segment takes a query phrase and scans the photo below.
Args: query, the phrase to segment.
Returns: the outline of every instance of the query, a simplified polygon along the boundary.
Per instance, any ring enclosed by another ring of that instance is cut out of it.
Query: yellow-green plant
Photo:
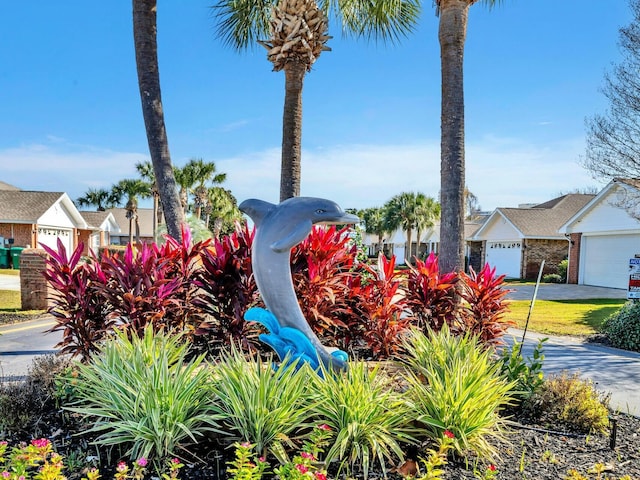
[[[440,438],[445,430],[451,431],[455,436],[453,447],[458,454],[463,454],[470,450],[491,459],[497,453],[491,443],[491,438],[504,436],[505,419],[500,416],[500,411],[511,402],[511,391],[514,384],[507,381],[500,375],[500,367],[491,357],[492,351],[482,347],[473,335],[454,336],[445,324],[440,331],[427,333],[414,329],[405,339],[403,361],[406,365],[406,376],[414,417],[422,425],[422,434],[433,440]]]
[[[130,339],[125,331],[118,331],[86,365],[79,365],[79,378],[75,393],[78,400],[75,405],[66,408],[91,418],[94,423],[90,430],[99,434],[95,442],[99,445],[120,445],[125,448],[126,454],[134,458],[144,457],[153,461],[156,470],[161,470],[161,465],[167,458],[179,456],[184,453],[207,432],[218,430],[218,420],[211,401],[210,374],[204,363],[204,357],[200,356],[187,361],[188,346],[180,336],[154,332],[147,326],[141,339],[135,336]]]
[[[306,427],[309,414],[308,392],[309,378],[317,375],[305,365],[299,365],[295,362],[284,361],[275,368],[259,359],[248,359],[235,347],[222,354],[219,360],[213,367],[212,390],[215,410],[222,417],[223,434],[235,441],[252,443],[261,455],[266,455],[267,450],[275,448],[274,454],[280,450],[276,446],[281,442],[286,442],[297,430]]]
[[[385,473],[386,460],[403,459],[402,442],[413,442],[410,411],[403,397],[391,388],[389,377],[381,373],[378,366],[370,367],[364,362],[350,362],[347,370],[341,373],[323,372],[323,377],[315,375],[312,382],[313,412],[320,422],[327,424],[335,434],[326,453],[326,462],[338,461],[341,469],[360,470],[367,479],[371,466],[378,464]]]

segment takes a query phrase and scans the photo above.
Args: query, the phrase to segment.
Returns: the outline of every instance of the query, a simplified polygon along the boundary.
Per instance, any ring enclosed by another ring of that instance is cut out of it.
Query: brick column
[[[578,284],[579,267],[580,255],[581,233],[571,233],[570,236],[569,257],[568,259],[569,263],[567,275],[567,283],[572,284]]]
[[[25,249],[21,252],[20,263],[21,304],[23,310],[46,310],[49,305],[48,298],[50,293],[50,289],[43,275],[46,267],[45,259],[47,254],[43,249]]]

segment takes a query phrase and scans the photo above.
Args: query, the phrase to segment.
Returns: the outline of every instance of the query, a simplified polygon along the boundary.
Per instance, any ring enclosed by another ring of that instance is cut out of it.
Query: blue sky
[[[621,57],[617,44],[620,27],[629,24],[632,15],[626,0],[506,0],[492,11],[480,4],[471,6],[465,55],[466,152],[467,184],[485,210],[547,200],[573,189],[603,186],[579,165],[585,142],[585,118],[605,111],[608,103],[599,91],[605,74]],[[37,1],[1,3],[0,18],[0,179],[26,190],[65,191],[74,199],[90,188],[109,188],[121,178],[136,177],[134,164],[149,158],[137,87],[130,1],[90,2],[85,0]],[[424,12],[414,33],[394,45],[342,37],[337,24],[330,24],[332,52],[324,52],[305,79],[301,195],[331,198],[347,209],[379,206],[401,191],[419,191],[437,198],[439,190],[440,140],[440,61],[437,35],[438,21],[431,0],[424,0]],[[225,185],[240,201],[250,198],[278,201],[284,73],[274,73],[262,47],[238,54],[216,38],[208,6],[213,0],[158,0],[158,31],[160,76],[169,144],[174,165],[182,165],[194,156],[215,162],[219,171],[229,175]]]

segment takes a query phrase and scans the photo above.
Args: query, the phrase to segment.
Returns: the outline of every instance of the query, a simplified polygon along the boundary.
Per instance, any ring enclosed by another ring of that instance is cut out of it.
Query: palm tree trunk
[[[157,192],[153,192],[153,239],[154,243],[158,243],[158,228],[159,220],[158,222],[159,214],[158,216],[159,206],[159,201]]]
[[[441,123],[441,231],[439,261],[441,271],[448,272],[464,269],[464,251],[463,247],[464,217],[465,158],[464,129],[463,58],[469,7],[471,2],[467,0],[442,0],[440,7],[439,39],[441,50],[442,92]]]
[[[412,229],[408,227],[407,232],[407,245],[405,251],[405,260],[408,266],[411,262],[410,263],[411,255],[411,251]]]
[[[293,61],[287,63],[284,69],[285,75],[285,96],[283,118],[282,156],[281,169],[280,201],[300,195],[301,161],[302,110],[302,94],[304,77],[306,72],[306,66],[299,62]]]
[[[171,162],[162,105],[158,66],[157,49],[156,0],[133,0],[133,20],[134,38],[138,79],[143,114],[149,148],[158,190],[163,204],[164,214],[169,235],[178,240],[181,238],[181,226],[184,221],[184,216],[181,209]]]

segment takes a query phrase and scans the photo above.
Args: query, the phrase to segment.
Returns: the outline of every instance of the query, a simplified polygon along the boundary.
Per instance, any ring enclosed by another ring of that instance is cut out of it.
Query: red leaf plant
[[[509,291],[502,286],[505,275],[495,276],[496,267],[492,268],[486,263],[478,274],[470,267],[470,274],[460,273],[461,282],[459,293],[464,302],[461,318],[464,324],[464,329],[472,334],[477,335],[480,341],[486,346],[494,345],[503,343],[501,339],[509,327],[516,324],[512,321],[503,319],[504,314],[509,310],[504,298]]]
[[[414,266],[410,266],[407,281],[407,303],[410,310],[417,320],[417,326],[424,331],[428,328],[438,332],[446,322],[452,332],[457,332],[458,328],[456,324],[456,307],[455,290],[458,277],[455,272],[440,274],[437,257],[431,252],[424,262],[416,257]]]
[[[232,340],[239,341],[244,348],[250,348],[256,342],[255,337],[256,327],[245,322],[244,315],[249,308],[256,305],[258,300],[257,288],[253,276],[251,260],[251,249],[255,232],[245,224],[237,224],[235,232],[218,240],[214,240],[213,245],[201,251],[202,266],[196,275],[196,283],[200,290],[200,296],[195,302],[201,309],[211,315],[207,326],[208,330],[206,337],[209,344],[208,348],[218,349],[222,346],[228,346]]]
[[[361,325],[357,332],[361,332],[362,338],[373,359],[386,359],[392,357],[399,351],[402,341],[402,336],[412,325],[414,318],[410,315],[406,298],[406,291],[401,288],[401,274],[395,270],[395,256],[388,259],[380,253],[376,268],[361,263],[361,267],[367,275],[360,275],[354,278],[351,285],[350,300],[354,312],[360,320]]]

